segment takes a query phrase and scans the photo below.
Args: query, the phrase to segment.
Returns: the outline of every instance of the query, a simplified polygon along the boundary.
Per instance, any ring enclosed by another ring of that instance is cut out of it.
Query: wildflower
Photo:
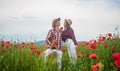
[[[63,27],[60,27],[61,30],[63,30]]]
[[[104,35],[102,38],[103,42],[106,38]]]
[[[22,45],[21,48],[25,48],[25,45]]]
[[[84,42],[85,45],[89,45],[89,42]]]
[[[89,57],[89,58],[94,59],[98,59],[98,56],[95,54],[91,54]]]
[[[35,50],[35,46],[34,45],[30,45],[30,49],[34,51]]]
[[[34,45],[34,42],[31,42],[30,45]]]
[[[94,42],[92,43],[97,44],[97,41],[95,40],[92,41]]]
[[[108,33],[108,36],[111,37],[112,37],[112,33]]]
[[[97,63],[96,65],[92,65],[91,68],[93,71],[103,71],[104,69],[104,65],[101,63]]]
[[[107,40],[111,40],[111,37],[108,37]]]
[[[25,42],[22,42],[22,45],[25,45]]]
[[[40,50],[37,50],[35,51],[37,55],[40,55]]]
[[[94,65],[91,66],[92,71],[98,71],[97,67]]]
[[[112,52],[115,52],[115,47],[113,45],[112,50]]]
[[[98,38],[98,43],[99,45],[102,41],[102,39],[100,38]]]
[[[90,48],[95,49],[97,48],[97,45],[93,43],[91,45],[90,43]]]
[[[78,54],[78,58],[82,58],[82,54]]]
[[[4,49],[2,49],[1,52],[3,52],[3,53],[7,51]]]
[[[12,43],[11,45],[10,43],[9,49],[12,49],[13,47]]]
[[[10,47],[11,44],[10,41],[6,41],[5,45],[7,46],[5,47]]]
[[[3,40],[2,43],[2,49],[5,45],[5,42]]]
[[[112,58],[115,60],[120,60],[120,53],[116,53],[112,55]]]
[[[104,48],[108,48],[108,45],[106,44],[104,44]]]
[[[115,61],[114,60],[114,64],[115,64],[117,68],[120,68],[120,59]]]
[[[63,27],[60,27],[59,32],[62,32],[63,31]]]
[[[119,41],[119,37],[114,37],[113,40],[117,41],[118,39]]]

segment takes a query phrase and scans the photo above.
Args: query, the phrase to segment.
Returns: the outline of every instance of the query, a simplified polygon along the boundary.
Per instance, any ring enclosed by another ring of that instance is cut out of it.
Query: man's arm
[[[58,49],[62,48],[61,47],[61,34],[59,34],[58,38],[57,36],[58,40]]]
[[[49,39],[50,38],[52,34],[51,30],[49,30],[49,31],[46,38],[46,44],[47,42],[50,46],[51,44],[51,43]]]

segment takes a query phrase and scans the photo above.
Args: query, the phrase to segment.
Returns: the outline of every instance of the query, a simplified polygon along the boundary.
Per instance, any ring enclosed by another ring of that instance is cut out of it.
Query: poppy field
[[[96,40],[92,40],[84,42],[80,42],[78,43],[77,56],[77,63],[76,65],[72,65],[69,60],[69,56],[67,51],[67,47],[65,46],[66,45],[62,46],[63,55],[62,56],[62,71],[120,71],[120,39],[119,35],[118,37],[113,36],[113,34],[111,33],[106,34],[108,35],[103,36],[99,36]],[[55,53],[50,54],[47,58],[47,62],[45,64],[44,61],[44,57],[43,59],[44,53],[44,52],[46,49],[47,48],[43,45],[39,45],[34,42],[17,42],[5,41],[1,39],[0,42],[0,71],[57,71],[57,58]]]

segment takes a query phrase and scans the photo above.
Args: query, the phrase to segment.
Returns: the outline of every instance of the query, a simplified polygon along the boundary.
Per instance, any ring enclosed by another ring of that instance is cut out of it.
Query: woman
[[[63,41],[64,41],[67,47],[70,59],[70,60],[72,64],[76,64],[77,60],[76,50],[77,46],[77,42],[75,37],[73,29],[71,27],[72,22],[71,19],[65,19],[64,26],[64,31],[63,31],[61,36]]]

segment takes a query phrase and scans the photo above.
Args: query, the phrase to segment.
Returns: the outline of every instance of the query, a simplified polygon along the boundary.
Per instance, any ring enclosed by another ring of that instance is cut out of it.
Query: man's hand
[[[54,44],[52,42],[50,46],[53,47],[54,47]]]
[[[45,46],[48,48],[51,48],[52,46],[46,43],[45,42]]]

